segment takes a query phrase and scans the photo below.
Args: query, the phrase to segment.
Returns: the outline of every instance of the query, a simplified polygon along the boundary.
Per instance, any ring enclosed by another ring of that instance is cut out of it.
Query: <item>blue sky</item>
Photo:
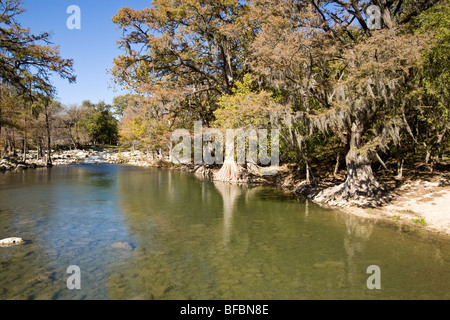
[[[106,73],[112,66],[113,59],[122,53],[117,47],[116,42],[121,37],[121,30],[117,30],[111,20],[120,8],[124,6],[139,9],[151,6],[151,0],[108,0],[23,0],[23,5],[27,11],[16,18],[23,27],[30,27],[32,33],[49,32],[53,34],[51,39],[54,44],[60,46],[61,57],[74,60],[74,67],[77,80],[76,84],[70,84],[65,80],[54,77],[53,83],[57,90],[57,99],[66,105],[79,104],[84,100],[90,100],[95,103],[102,100],[110,104],[114,97],[125,93],[117,87],[115,91],[112,87],[111,75]],[[78,5],[81,10],[81,30],[67,29],[67,20],[71,15],[67,13],[67,8],[71,5]]]

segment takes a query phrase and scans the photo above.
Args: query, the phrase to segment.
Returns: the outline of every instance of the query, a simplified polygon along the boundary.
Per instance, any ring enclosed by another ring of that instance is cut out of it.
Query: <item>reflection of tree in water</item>
[[[227,246],[230,240],[231,235],[232,231],[232,227],[233,213],[236,207],[236,201],[241,195],[243,191],[242,187],[228,182],[214,181],[214,185],[221,195],[223,200],[223,245]]]
[[[258,192],[262,191],[261,187],[252,187],[248,185],[240,185],[228,182],[217,181],[213,181],[214,186],[218,190],[222,197],[223,203],[223,243],[224,247],[228,246],[233,230],[233,216],[237,207],[237,201],[242,195],[244,198],[246,203],[249,203],[253,197],[257,197]]]
[[[365,291],[365,283],[356,283],[355,275],[361,274],[361,266],[357,264],[355,260],[358,260],[358,256],[364,253],[366,243],[370,238],[372,234],[374,225],[372,221],[366,221],[358,217],[350,215],[346,215],[345,219],[346,231],[347,231],[344,237],[344,247],[347,257],[347,266],[348,270],[347,279],[350,283],[350,285],[359,286]]]
[[[210,191],[215,189],[209,182],[199,182],[194,180],[191,175],[179,171],[149,170],[126,172],[118,175],[118,201],[130,232],[136,240],[136,249],[132,252],[112,252],[121,259],[110,266],[109,293],[112,299],[132,298],[157,299],[188,299],[193,297],[210,298],[207,294],[211,285],[211,268],[208,264],[210,257],[215,254],[214,235],[218,232],[213,223],[218,217],[219,213],[214,207],[220,200],[219,195]],[[202,201],[211,197],[213,201]]]

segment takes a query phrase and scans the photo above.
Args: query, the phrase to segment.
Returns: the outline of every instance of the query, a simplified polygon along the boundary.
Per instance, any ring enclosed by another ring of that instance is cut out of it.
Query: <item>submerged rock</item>
[[[132,251],[134,249],[132,245],[131,244],[127,242],[120,241],[113,244],[112,245],[113,248],[118,249],[129,251]]]
[[[18,164],[16,168],[18,170],[24,170],[28,169],[28,166],[25,164]]]
[[[297,187],[295,190],[295,194],[298,196],[309,199],[313,199],[320,191],[320,189],[311,184],[306,182],[307,181],[302,181]]]
[[[0,241],[0,246],[2,247],[18,245],[25,243],[23,239],[21,238],[15,237],[11,237],[13,238],[8,238],[1,240]]]

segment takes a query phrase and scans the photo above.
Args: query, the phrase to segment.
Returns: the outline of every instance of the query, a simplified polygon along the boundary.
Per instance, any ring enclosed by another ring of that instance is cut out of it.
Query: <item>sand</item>
[[[439,233],[450,235],[450,186],[443,184],[442,181],[435,181],[431,182],[422,180],[416,180],[407,182],[397,189],[394,195],[394,199],[387,204],[373,209],[365,209],[354,207],[344,208],[343,210],[359,216],[376,219],[387,219],[393,222],[411,225]]]

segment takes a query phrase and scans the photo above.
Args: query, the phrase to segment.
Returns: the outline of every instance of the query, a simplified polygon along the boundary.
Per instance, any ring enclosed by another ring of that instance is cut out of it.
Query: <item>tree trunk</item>
[[[214,180],[219,181],[238,182],[241,178],[241,173],[243,168],[237,164],[234,158],[234,139],[231,141],[226,140],[226,149],[225,160],[221,168],[214,176]]]
[[[2,137],[2,133],[1,118],[1,108],[0,110],[0,141],[3,139],[1,139]],[[3,156],[3,153],[1,149],[0,150],[0,160]]]
[[[15,147],[16,147],[15,135],[15,131],[13,129],[12,132],[12,139],[10,141],[10,155],[11,153],[13,157],[16,157],[17,155]]]
[[[402,180],[403,178],[403,171],[404,159],[398,159],[397,162],[397,176],[395,178],[398,180]]]
[[[233,160],[235,159],[225,159],[224,163],[221,168],[214,176],[214,180],[219,181],[223,181],[236,182],[240,180],[241,178],[241,172],[242,168]]]
[[[399,145],[396,149],[397,167],[397,175],[394,179],[401,180],[403,179],[403,170],[404,160],[401,155],[400,149],[400,146]]]
[[[338,170],[339,172],[340,157],[340,153],[337,154],[336,162],[333,174],[334,178],[337,178]]]
[[[27,117],[25,116],[24,134],[23,139],[23,162],[26,162],[27,148]]]
[[[75,132],[76,148],[78,149],[80,138],[79,140],[78,127],[78,121],[76,121],[75,124]]]
[[[363,126],[354,123],[351,130],[350,147],[345,159],[347,168],[347,174],[345,182],[339,185],[323,190],[313,199],[319,202],[329,203],[335,205],[345,205],[353,200],[357,200],[359,204],[364,204],[369,200],[377,202],[380,195],[381,196],[382,190],[373,173],[367,152],[359,150],[363,144]]]
[[[42,145],[40,140],[39,140],[37,148],[37,156],[36,160],[39,161],[40,161],[40,160],[42,157]]]
[[[317,184],[314,175],[313,175],[311,167],[309,165],[308,161],[306,161],[306,181],[308,185],[312,185],[317,186]]]
[[[46,163],[47,167],[51,167],[52,166],[51,151],[51,139],[50,124],[48,112],[48,107],[46,104],[45,109],[45,120],[46,124],[47,140],[47,156]]]
[[[348,199],[363,196],[368,197],[366,196],[372,197],[377,195],[380,187],[373,174],[369,158],[366,154],[357,153],[352,147],[346,157],[347,173],[347,177],[344,183],[345,187],[343,196]]]
[[[173,162],[172,153],[173,147],[173,143],[174,142],[170,141],[169,148],[169,153],[168,157],[169,157],[168,161],[172,163]]]
[[[72,129],[71,125],[69,125],[69,131],[68,129],[69,136],[71,140],[72,146],[73,144],[74,149],[76,149],[76,142],[73,136]]]

